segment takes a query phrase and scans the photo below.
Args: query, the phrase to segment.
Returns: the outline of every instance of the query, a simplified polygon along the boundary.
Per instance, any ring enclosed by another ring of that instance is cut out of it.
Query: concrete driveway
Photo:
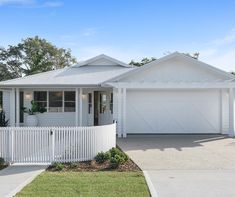
[[[228,197],[235,197],[235,191],[234,187],[235,177],[235,139],[220,135],[156,135],[154,136],[129,136],[125,139],[118,139],[117,143],[137,164],[149,177],[159,197],[189,197],[200,196],[215,197],[219,196]]]

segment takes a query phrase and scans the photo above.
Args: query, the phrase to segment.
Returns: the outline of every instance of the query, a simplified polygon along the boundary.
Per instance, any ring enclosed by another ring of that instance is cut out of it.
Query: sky
[[[203,61],[226,71],[235,71],[235,0],[134,0],[69,0],[65,1],[61,0],[0,0],[0,46],[5,47],[19,43],[23,39],[37,35],[42,38],[46,39],[59,47],[68,48],[72,49],[72,55],[81,61],[103,53],[111,56],[127,63],[133,59],[137,61],[145,57],[154,57],[159,58],[169,53],[176,51],[186,53],[200,52],[199,60]]]

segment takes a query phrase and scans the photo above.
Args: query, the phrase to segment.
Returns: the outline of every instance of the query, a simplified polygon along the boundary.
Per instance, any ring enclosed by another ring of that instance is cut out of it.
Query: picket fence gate
[[[14,163],[41,163],[64,162],[85,161],[94,159],[98,152],[107,151],[111,148],[116,146],[116,123],[108,125],[85,127],[0,127],[0,157],[3,157],[7,162]]]

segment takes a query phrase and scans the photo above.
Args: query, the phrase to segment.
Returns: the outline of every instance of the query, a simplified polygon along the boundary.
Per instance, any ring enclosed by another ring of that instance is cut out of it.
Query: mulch
[[[64,167],[62,171],[64,172],[68,171],[81,172],[88,172],[107,171],[118,171],[122,172],[135,171],[140,171],[140,169],[133,161],[129,159],[128,161],[121,165],[117,168],[116,169],[110,168],[110,164],[109,161],[107,161],[101,164],[97,163],[95,160],[89,161],[79,162],[67,163],[63,163]],[[47,170],[48,171],[53,171],[51,172],[57,171],[54,166],[49,166]]]
[[[1,170],[7,167],[9,165],[0,165],[0,170]]]

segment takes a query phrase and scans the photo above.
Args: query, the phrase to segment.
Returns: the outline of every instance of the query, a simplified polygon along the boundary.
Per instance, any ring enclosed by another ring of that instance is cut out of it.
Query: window
[[[0,93],[0,111],[4,110],[2,109],[3,107],[3,94],[1,90]]]
[[[52,91],[54,92],[49,92],[49,112],[62,112],[63,110],[63,92],[61,91]]]
[[[104,113],[106,109],[106,107],[107,95],[104,93],[100,93],[100,113]]]
[[[38,105],[40,108],[47,108],[47,91],[34,91],[34,100]]]
[[[73,91],[65,91],[64,94],[64,112],[75,112],[75,92]]]
[[[92,112],[92,93],[88,93],[88,113],[91,114]]]
[[[113,93],[111,93],[110,98],[110,109],[112,115],[113,113]]]

